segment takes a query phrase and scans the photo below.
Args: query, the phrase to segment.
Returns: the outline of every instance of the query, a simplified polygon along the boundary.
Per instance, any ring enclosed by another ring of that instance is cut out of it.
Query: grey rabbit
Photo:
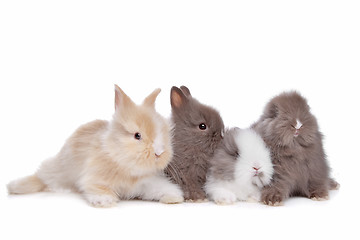
[[[201,103],[192,96],[189,89],[184,86],[179,87],[172,87],[170,96],[172,111],[173,135],[173,144],[174,154],[173,159],[164,172],[170,177],[173,182],[178,184],[183,189],[185,201],[204,201],[206,198],[206,194],[203,188],[206,180],[206,176],[209,165],[209,160],[213,155],[216,148],[223,136],[224,130],[224,124],[219,112],[212,108]]]
[[[318,124],[314,115],[310,112],[310,108],[306,99],[296,92],[285,92],[273,98],[266,106],[263,114],[257,122],[251,127],[260,134],[267,145],[270,149],[272,156],[272,162],[274,166],[274,175],[271,183],[263,188],[261,199],[266,205],[279,205],[287,198],[293,196],[302,196],[316,200],[324,200],[328,199],[328,190],[339,188],[339,184],[334,180],[329,177],[330,169],[328,165],[322,142],[323,135],[319,130]]]

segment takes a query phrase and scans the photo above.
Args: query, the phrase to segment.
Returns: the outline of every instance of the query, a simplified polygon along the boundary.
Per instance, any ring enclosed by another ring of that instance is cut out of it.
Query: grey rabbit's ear
[[[187,97],[192,97],[192,96],[189,89],[185,86],[181,86],[180,88]]]
[[[269,118],[273,119],[276,118],[279,112],[277,105],[274,103],[269,103],[266,107],[264,112],[264,116],[265,118]]]
[[[174,86],[171,89],[171,94],[170,98],[171,102],[171,106],[174,108],[179,108],[183,106],[188,103],[189,100],[187,95],[180,89]]]

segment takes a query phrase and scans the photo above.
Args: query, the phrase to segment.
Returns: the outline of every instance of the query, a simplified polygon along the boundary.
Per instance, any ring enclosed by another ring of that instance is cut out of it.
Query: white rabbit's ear
[[[116,112],[121,111],[125,108],[134,106],[135,105],[131,99],[126,95],[120,87],[115,84],[115,108]]]
[[[144,99],[143,104],[145,106],[152,107],[150,108],[155,108],[155,101],[157,97],[161,91],[161,90],[162,89],[158,88],[154,90],[149,96]]]

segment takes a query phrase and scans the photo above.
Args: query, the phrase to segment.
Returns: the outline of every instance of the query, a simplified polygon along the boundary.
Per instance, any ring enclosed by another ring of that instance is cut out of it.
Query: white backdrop
[[[359,237],[356,221],[349,218],[359,216],[359,156],[358,151],[359,119],[360,41],[360,5],[358,1],[288,1],[106,1],[37,1],[13,1],[0,1],[0,202],[0,239],[64,239],[149,238],[154,239],[239,238],[316,239],[330,237]],[[134,201],[122,202],[114,209],[94,209],[87,205],[79,195],[45,193],[23,196],[8,196],[5,185],[11,180],[34,172],[42,160],[57,153],[66,139],[79,125],[95,119],[110,119],[113,112],[113,83],[117,84],[139,104],[155,87],[163,88],[155,106],[162,115],[170,116],[169,94],[171,86],[186,85],[201,102],[211,105],[219,110],[227,126],[247,127],[259,117],[266,102],[273,96],[283,91],[294,89],[306,96],[325,136],[325,147],[334,176],[341,184],[340,191],[332,192],[328,202],[314,202],[308,199],[296,198],[286,201],[285,206],[274,208],[252,203],[239,203],[232,206],[217,206],[212,203],[195,204],[163,205],[159,203]]]

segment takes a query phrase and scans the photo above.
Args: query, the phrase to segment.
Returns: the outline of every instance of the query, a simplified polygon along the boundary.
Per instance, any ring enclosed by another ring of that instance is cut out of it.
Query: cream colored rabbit
[[[115,113],[111,121],[96,120],[80,127],[67,141],[59,153],[54,157],[42,163],[38,171],[33,175],[8,183],[8,190],[10,194],[21,194],[37,192],[45,190],[52,191],[63,189],[69,189],[81,193],[92,206],[99,207],[112,207],[121,199],[130,199],[136,197],[146,200],[158,200],[165,203],[178,203],[183,201],[183,194],[179,187],[169,181],[163,174],[163,170],[171,160],[173,152],[171,144],[170,129],[166,120],[155,111],[155,101],[161,89],[157,89],[146,98],[142,105],[137,105],[115,84]]]

